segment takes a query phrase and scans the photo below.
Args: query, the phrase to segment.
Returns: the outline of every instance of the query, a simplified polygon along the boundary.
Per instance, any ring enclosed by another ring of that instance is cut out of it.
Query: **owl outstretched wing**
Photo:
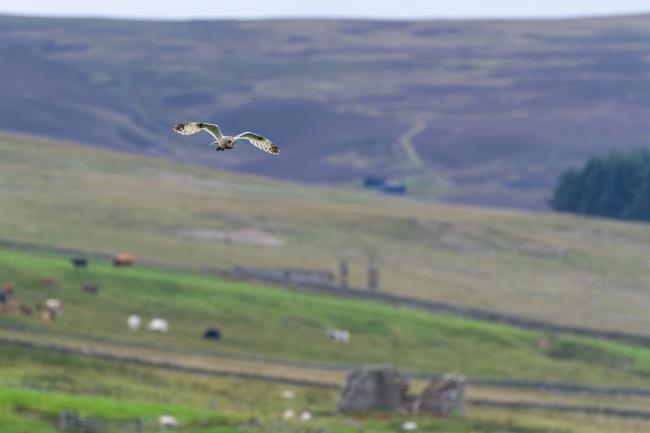
[[[263,136],[250,132],[245,132],[236,136],[235,139],[239,140],[242,139],[246,139],[255,146],[260,149],[271,154],[278,155],[280,151],[277,145],[270,140]]]
[[[223,136],[220,129],[218,125],[214,124],[207,123],[201,122],[187,122],[175,125],[174,130],[178,133],[184,135],[191,135],[197,133],[202,130],[205,130],[213,136],[216,140],[220,140]]]

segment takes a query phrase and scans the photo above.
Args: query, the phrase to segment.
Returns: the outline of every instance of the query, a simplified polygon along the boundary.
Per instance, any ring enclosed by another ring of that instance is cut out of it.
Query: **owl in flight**
[[[199,122],[189,122],[175,125],[174,129],[177,133],[185,135],[191,135],[203,130],[211,134],[215,140],[212,144],[214,145],[216,151],[221,151],[233,149],[237,140],[245,139],[258,148],[264,151],[275,155],[279,154],[279,150],[278,146],[263,136],[250,132],[244,132],[235,136],[224,136],[221,131],[218,125],[214,124]]]

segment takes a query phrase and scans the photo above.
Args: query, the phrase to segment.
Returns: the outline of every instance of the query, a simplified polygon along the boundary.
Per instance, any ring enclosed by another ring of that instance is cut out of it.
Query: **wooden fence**
[[[576,326],[563,325],[487,310],[443,302],[425,300],[356,288],[344,288],[321,281],[317,282],[310,278],[302,278],[297,271],[287,273],[287,269],[279,269],[275,272],[242,272],[243,267],[223,268],[212,267],[208,268],[151,260],[138,259],[138,263],[147,266],[184,272],[200,273],[234,279],[249,279],[269,282],[296,288],[316,290],[335,295],[371,300],[396,305],[402,305],[425,310],[462,316],[474,319],[507,324],[516,327],[544,332],[563,333],[605,339],[622,341],[639,345],[650,346],[650,335],[646,335]],[[0,247],[48,252],[112,260],[113,255],[102,252],[62,247],[3,239],[0,239]],[[311,277],[313,270],[306,270]]]
[[[58,422],[59,428],[64,431],[72,433],[145,433],[145,428],[143,418],[138,418],[119,420],[102,419],[93,417],[82,417],[76,411],[66,410],[59,413]],[[148,431],[153,431],[155,428],[150,421]]]
[[[334,383],[315,380],[307,380],[272,374],[236,372],[211,368],[199,368],[187,366],[182,363],[169,360],[158,360],[136,355],[123,355],[96,349],[73,348],[55,343],[44,343],[30,342],[12,338],[0,337],[0,344],[6,344],[45,349],[61,352],[101,358],[109,360],[180,371],[185,373],[218,376],[226,376],[257,380],[261,380],[292,385],[316,387],[327,389],[340,389],[340,385]],[[477,406],[488,406],[512,409],[539,409],[553,411],[561,411],[580,412],[627,417],[634,417],[650,419],[650,410],[635,409],[619,407],[576,405],[551,402],[547,403],[543,402],[504,401],[485,399],[468,399],[467,404]],[[151,420],[134,419],[121,421],[110,421],[85,418],[63,418],[59,420],[67,425],[66,430],[75,433],[117,433],[146,432],[147,425],[151,425]],[[627,395],[646,395],[647,390],[639,390],[629,389]],[[586,387],[582,390],[588,393],[590,387]],[[132,430],[137,427],[142,430]],[[119,428],[123,430],[109,430]],[[76,422],[80,419],[84,422]]]

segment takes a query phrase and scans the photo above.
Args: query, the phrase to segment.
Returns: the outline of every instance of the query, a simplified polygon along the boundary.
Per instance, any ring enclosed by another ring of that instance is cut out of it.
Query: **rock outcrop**
[[[341,390],[338,409],[342,412],[361,412],[371,410],[384,410],[394,412],[430,414],[436,416],[448,416],[454,413],[462,413],[464,405],[465,391],[465,377],[456,375],[448,375],[432,380],[419,396],[414,395],[409,393],[409,381],[393,368],[365,368],[350,372],[345,385]]]

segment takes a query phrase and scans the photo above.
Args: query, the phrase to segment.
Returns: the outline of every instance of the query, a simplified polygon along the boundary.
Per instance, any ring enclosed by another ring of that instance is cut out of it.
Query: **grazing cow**
[[[168,332],[169,326],[167,320],[159,318],[155,318],[150,321],[150,322],[148,326],[148,329],[153,332],[164,333]]]
[[[140,329],[141,324],[141,320],[140,316],[136,315],[132,315],[128,317],[127,322],[128,327],[133,331],[136,331]]]
[[[53,298],[51,298],[46,300],[46,308],[55,310],[59,310],[62,308],[62,304],[61,300]]]
[[[29,306],[24,304],[20,304],[19,307],[20,312],[24,315],[29,316],[31,316],[33,313],[33,309]]]
[[[88,264],[88,259],[83,257],[75,257],[70,260],[75,268],[86,268]]]
[[[1,305],[0,308],[0,312],[4,314],[8,314],[11,313],[17,309],[17,303],[13,301],[7,301],[7,302]]]
[[[82,287],[82,292],[91,294],[95,294],[98,292],[99,288],[95,284],[91,283],[84,283]]]
[[[51,287],[57,284],[58,282],[55,277],[49,276],[45,276],[42,281],[42,285],[46,287]]]
[[[56,320],[61,313],[62,307],[62,302],[58,299],[50,298],[45,302],[45,307],[42,311],[42,318],[47,321],[52,321]]]
[[[219,329],[215,328],[209,328],[204,332],[203,337],[204,339],[219,340],[221,337],[221,333]]]
[[[180,427],[180,423],[178,421],[174,416],[170,415],[161,415],[159,418],[159,422],[161,429],[166,430],[179,428]]]
[[[116,267],[125,267],[132,266],[134,263],[134,259],[132,255],[123,253],[121,254],[117,254],[113,259],[113,265]]]
[[[6,295],[8,296],[12,296],[15,292],[15,286],[10,282],[4,282],[0,287],[0,291]]]
[[[348,344],[350,340],[350,335],[349,331],[345,330],[333,329],[331,329],[327,331],[328,338],[329,337],[333,342],[341,344]]]

